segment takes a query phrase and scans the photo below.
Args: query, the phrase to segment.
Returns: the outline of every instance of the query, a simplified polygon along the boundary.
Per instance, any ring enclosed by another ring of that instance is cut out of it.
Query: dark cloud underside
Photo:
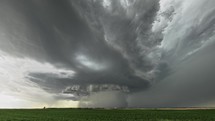
[[[194,1],[172,0],[60,0],[0,0],[0,53],[7,53],[0,55],[4,59],[0,59],[0,66],[5,68],[2,73],[13,70],[9,67],[19,67],[15,63],[22,63],[22,76],[15,74],[11,74],[21,78],[26,83],[26,87],[30,84],[53,96],[55,100],[70,100],[81,101],[79,106],[96,107],[155,107],[194,106],[203,104],[213,101],[212,90],[214,77],[212,76],[213,68],[213,62],[208,60],[214,60],[213,50],[215,23],[214,13],[215,9],[213,0]],[[6,60],[8,58],[8,68],[4,67]],[[32,65],[33,62],[35,69],[31,68],[25,65]],[[95,100],[99,98],[104,100]]]

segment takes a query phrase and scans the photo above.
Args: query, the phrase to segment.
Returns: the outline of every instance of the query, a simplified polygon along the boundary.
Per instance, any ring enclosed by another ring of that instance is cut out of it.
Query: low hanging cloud
[[[157,107],[204,106],[208,104],[213,104],[213,73],[213,65],[214,25],[215,21],[214,14],[215,9],[213,0],[128,0],[66,0],[62,1],[56,0],[2,0],[0,6],[0,58],[0,79],[2,84],[0,91],[3,96],[21,97],[22,100],[44,104],[52,104],[49,106],[65,106],[65,102],[70,106],[78,102],[80,107]],[[28,90],[36,90],[32,92]],[[39,96],[41,99],[35,98]]]

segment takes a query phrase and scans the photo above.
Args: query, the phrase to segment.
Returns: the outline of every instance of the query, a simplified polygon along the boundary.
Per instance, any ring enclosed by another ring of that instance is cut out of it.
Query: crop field
[[[23,110],[19,109],[15,110],[16,109],[9,110],[3,109],[5,110],[0,110],[0,121],[215,121],[215,110],[157,110],[131,109],[125,110],[127,109],[109,109],[111,110],[105,109],[31,109],[27,110],[27,109]]]

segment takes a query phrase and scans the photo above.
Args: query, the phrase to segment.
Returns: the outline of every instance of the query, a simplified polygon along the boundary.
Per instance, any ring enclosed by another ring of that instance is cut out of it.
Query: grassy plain
[[[24,109],[13,109],[11,110],[7,109],[3,109],[1,110],[0,111],[0,121],[215,121],[215,110],[211,109],[205,110],[207,109],[197,110],[187,110],[179,109],[181,110],[169,109],[164,110],[156,109]]]

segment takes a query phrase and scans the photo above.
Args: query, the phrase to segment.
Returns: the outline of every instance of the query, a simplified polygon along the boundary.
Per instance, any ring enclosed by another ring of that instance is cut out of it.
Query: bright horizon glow
[[[49,108],[77,108],[79,103],[78,101],[66,100],[62,100],[51,103],[51,104],[39,102],[33,102],[25,100],[19,99],[19,97],[12,96],[1,94],[0,95],[0,109],[40,109],[44,107]]]

